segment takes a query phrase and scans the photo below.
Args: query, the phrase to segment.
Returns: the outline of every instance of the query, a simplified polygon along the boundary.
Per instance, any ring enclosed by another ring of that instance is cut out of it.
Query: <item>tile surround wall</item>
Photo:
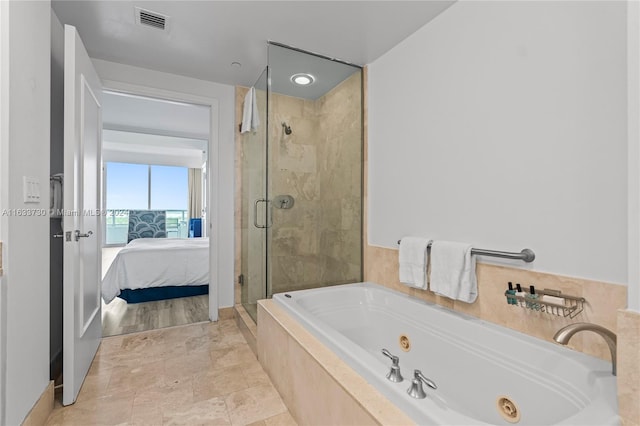
[[[441,297],[430,291],[411,288],[400,284],[398,277],[398,250],[371,246],[367,246],[367,264],[365,268],[365,279],[376,282],[396,290],[427,301],[433,302],[454,310],[549,341],[558,329],[568,324],[581,321],[597,323],[616,332],[617,326],[616,311],[626,306],[626,298],[627,288],[623,286],[514,268],[481,263],[477,264],[478,298],[475,303],[470,304]],[[509,281],[521,283],[527,286],[532,284],[541,289],[547,288],[560,290],[566,294],[584,297],[587,301],[584,311],[573,319],[555,316],[507,304],[504,294]],[[608,347],[602,338],[594,333],[578,333],[570,340],[570,347],[610,361],[610,353]]]
[[[619,310],[617,318],[618,336],[618,364],[617,368],[619,413],[625,426],[640,426],[640,313],[627,310]]]
[[[472,304],[457,302],[436,295],[432,292],[409,288],[398,282],[398,250],[369,246],[365,250],[365,280],[373,281],[393,289],[482,319],[500,325],[549,341],[559,328],[574,322],[592,322],[603,326],[615,332],[618,337],[617,361],[618,365],[618,395],[619,413],[624,426],[640,426],[640,313],[624,310],[627,303],[627,287],[588,280],[488,264],[478,263],[477,272],[479,292],[477,301]],[[508,305],[503,294],[508,281],[533,284],[540,288],[560,289],[563,293],[584,297],[587,301],[584,311],[574,319],[551,316],[547,314]],[[594,333],[583,332],[574,335],[568,347],[610,361],[610,351],[602,338]]]
[[[258,358],[292,415],[299,424],[322,425],[338,424],[355,425],[393,424],[404,425],[415,424],[408,417],[361,376],[339,359],[337,355],[319,341],[301,325],[287,314],[272,300],[263,300],[258,303],[259,326],[258,331]]]

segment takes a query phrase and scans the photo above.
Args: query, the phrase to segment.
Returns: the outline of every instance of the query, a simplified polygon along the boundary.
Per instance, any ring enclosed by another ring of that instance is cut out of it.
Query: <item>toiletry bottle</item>
[[[521,285],[518,282],[516,285],[516,290],[515,295],[520,297],[524,297],[526,293],[522,291]],[[523,302],[521,300],[515,299],[516,303],[515,303],[516,305]]]
[[[515,295],[516,291],[514,290],[512,282],[508,282],[508,289],[506,292],[506,294],[511,295]],[[508,304],[513,305],[517,305],[517,302],[515,298],[513,297],[507,297],[507,300]]]
[[[535,293],[535,288],[532,284],[530,287],[530,293],[527,297],[529,298],[527,299],[534,299],[534,300],[539,298],[539,295]],[[540,310],[540,304],[532,302],[527,304],[530,309]]]

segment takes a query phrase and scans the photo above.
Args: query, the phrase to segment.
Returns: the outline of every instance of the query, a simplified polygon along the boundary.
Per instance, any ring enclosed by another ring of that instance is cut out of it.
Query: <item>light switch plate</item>
[[[24,203],[40,203],[40,184],[38,178],[34,177],[23,176],[23,185]]]

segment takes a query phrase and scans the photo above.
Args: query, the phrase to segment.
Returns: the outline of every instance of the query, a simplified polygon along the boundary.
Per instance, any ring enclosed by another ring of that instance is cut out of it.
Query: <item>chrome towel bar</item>
[[[535,257],[535,253],[530,249],[526,248],[519,252],[508,252],[491,250],[483,249],[472,248],[471,252],[473,255],[477,255],[494,257],[510,259],[521,260],[528,263],[534,261]],[[428,248],[430,248],[432,243],[430,241],[428,244]],[[397,244],[400,244],[401,240],[398,240]]]

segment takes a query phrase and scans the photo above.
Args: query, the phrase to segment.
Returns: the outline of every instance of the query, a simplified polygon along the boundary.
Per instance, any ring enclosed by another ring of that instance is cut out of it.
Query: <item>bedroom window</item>
[[[105,170],[106,186],[106,206],[107,207],[105,245],[117,245],[126,244],[128,227],[128,211],[149,209],[156,210],[163,210],[167,211],[166,228],[168,238],[186,238],[188,233],[187,227],[188,181],[188,169],[184,167],[165,166],[157,165],[107,162]]]

